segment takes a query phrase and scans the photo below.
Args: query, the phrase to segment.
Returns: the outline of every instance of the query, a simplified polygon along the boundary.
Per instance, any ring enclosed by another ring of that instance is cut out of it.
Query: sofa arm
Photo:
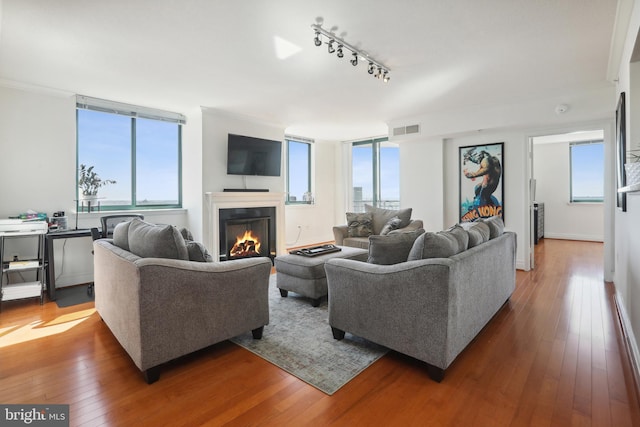
[[[343,245],[344,238],[348,237],[348,226],[346,225],[339,225],[333,227],[333,232],[336,245],[341,246]]]

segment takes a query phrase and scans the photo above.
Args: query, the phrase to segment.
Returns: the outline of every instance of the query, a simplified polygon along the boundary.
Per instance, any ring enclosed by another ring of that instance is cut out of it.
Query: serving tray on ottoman
[[[312,247],[295,250],[288,252],[293,255],[298,255],[310,257],[313,257],[329,253],[341,251],[342,249],[336,245],[330,244],[323,245]]]
[[[282,297],[287,297],[289,291],[297,293],[301,295],[312,299],[312,304],[315,308],[320,304],[320,300],[328,294],[326,278],[324,267],[326,261],[333,258],[338,258],[353,259],[366,262],[368,257],[368,250],[359,248],[340,246],[335,246],[336,250],[321,253],[311,256],[302,256],[295,254],[291,254],[275,257],[276,281]]]

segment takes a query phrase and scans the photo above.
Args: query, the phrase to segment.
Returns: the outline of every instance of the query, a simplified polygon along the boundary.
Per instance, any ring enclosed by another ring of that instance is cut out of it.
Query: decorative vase
[[[640,183],[640,162],[635,162],[633,163],[627,163],[624,165],[625,167],[626,176],[627,180],[626,185],[632,185]]]

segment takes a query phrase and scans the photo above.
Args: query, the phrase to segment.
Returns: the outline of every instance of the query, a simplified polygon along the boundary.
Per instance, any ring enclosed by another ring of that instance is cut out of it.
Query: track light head
[[[368,71],[369,74],[373,74],[374,72],[374,66],[373,62],[369,62]]]
[[[318,31],[316,31],[315,34],[314,42],[315,46],[321,46],[322,42],[320,38],[320,32]]]
[[[341,44],[339,44],[337,50],[337,57],[339,58],[343,58],[344,56],[343,49],[343,45]]]
[[[333,45],[334,40],[332,39],[327,43],[328,45],[328,53],[330,53],[330,54],[335,52]]]
[[[383,68],[379,67],[378,66],[376,74],[373,76],[379,79],[383,78],[382,77],[382,69]]]
[[[356,52],[355,51],[352,55],[353,57],[351,61],[350,61],[353,66],[357,66],[358,64],[358,56]]]
[[[383,76],[383,82],[387,83],[390,79],[390,75],[389,77],[388,72],[389,71],[385,70]]]

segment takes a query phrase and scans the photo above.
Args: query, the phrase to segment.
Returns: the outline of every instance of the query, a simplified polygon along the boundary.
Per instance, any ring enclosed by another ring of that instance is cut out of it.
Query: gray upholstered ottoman
[[[349,247],[341,247],[341,251],[310,257],[292,254],[275,257],[276,281],[282,297],[286,297],[289,291],[297,293],[312,299],[312,306],[317,307],[320,303],[321,298],[327,295],[328,291],[324,265],[327,260],[334,258],[342,258],[366,261],[368,257],[368,251],[365,249]]]

